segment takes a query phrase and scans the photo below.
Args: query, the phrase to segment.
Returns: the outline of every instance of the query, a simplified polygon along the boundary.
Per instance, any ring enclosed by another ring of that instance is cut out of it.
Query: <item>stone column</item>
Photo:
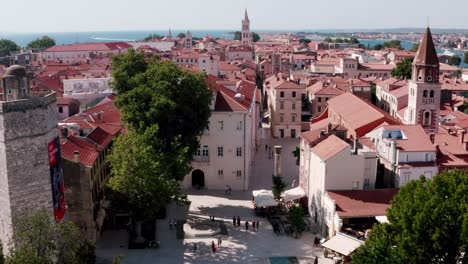
[[[282,146],[274,146],[274,176],[281,176],[281,170],[282,172],[281,163],[281,154]]]

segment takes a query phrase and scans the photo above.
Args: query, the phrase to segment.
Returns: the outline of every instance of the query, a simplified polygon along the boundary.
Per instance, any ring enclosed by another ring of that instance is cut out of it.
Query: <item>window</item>
[[[209,150],[207,145],[204,145],[202,149],[202,156],[206,156],[205,157],[209,156]]]
[[[205,63],[205,60],[202,60],[203,63]]]
[[[283,123],[284,121],[284,115],[280,115],[280,123]]]
[[[218,178],[221,179],[224,177],[224,171],[222,170],[218,170]]]
[[[223,157],[224,151],[223,147],[222,146],[218,146],[218,157]]]
[[[238,121],[236,127],[237,130],[242,130],[242,121]]]
[[[224,122],[222,121],[218,121],[218,130],[223,130],[224,126]]]
[[[236,155],[237,157],[241,157],[242,155],[242,147],[237,147],[236,150]]]
[[[63,113],[63,107],[61,106],[60,105],[58,109],[59,113]]]
[[[430,153],[426,153],[425,157],[426,155],[426,161],[431,161],[431,154]]]
[[[321,106],[318,106],[317,111],[319,114],[321,111]]]
[[[241,170],[237,170],[236,172],[236,176],[237,178],[241,178],[242,176],[242,171]]]
[[[424,125],[431,125],[431,115],[429,111],[426,111],[424,114],[423,126]]]
[[[292,110],[295,110],[296,108],[296,106],[294,102],[291,107],[292,107]]]
[[[291,122],[296,122],[296,117],[297,116],[293,115],[291,117]]]
[[[292,93],[292,97],[295,98],[296,96],[296,92],[294,90]]]
[[[424,90],[423,93],[423,97],[426,98],[427,96],[427,90]]]
[[[317,101],[320,102],[321,102],[321,97],[318,97]]]
[[[431,90],[430,93],[430,98],[433,98],[434,96],[434,90]]]
[[[280,98],[284,98],[284,91],[281,91],[280,94]]]
[[[200,148],[196,150],[195,156],[201,156],[201,149]]]
[[[283,110],[284,108],[284,102],[280,102],[280,110]]]
[[[369,187],[370,185],[370,179],[366,178],[365,180],[364,178],[364,187]]]
[[[327,96],[325,99],[326,103],[329,99]]]

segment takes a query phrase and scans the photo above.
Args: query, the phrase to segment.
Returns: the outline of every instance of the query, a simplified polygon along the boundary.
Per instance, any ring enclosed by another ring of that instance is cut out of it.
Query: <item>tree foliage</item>
[[[234,34],[234,40],[241,40],[242,35],[241,31],[235,31]]]
[[[302,206],[298,204],[296,204],[289,209],[289,218],[294,228],[296,233],[300,234],[305,230],[304,215],[305,215],[304,210]]]
[[[393,77],[400,78],[404,78],[411,79],[412,73],[412,63],[414,58],[412,57],[407,57],[409,58],[405,58],[402,62],[397,63],[396,67],[392,70],[391,74]]]
[[[258,33],[254,32],[251,33],[253,42],[258,42],[261,38]]]
[[[179,181],[190,171],[190,162],[199,144],[198,140],[207,126],[211,112],[210,108],[212,93],[205,83],[205,76],[201,74],[194,74],[179,68],[173,62],[161,60],[154,58],[147,62],[143,54],[131,50],[126,54],[113,57],[112,66],[113,86],[117,93],[115,103],[121,110],[122,118],[128,125],[128,133],[117,140],[110,156],[110,162],[113,176],[109,182],[109,188],[127,198],[135,214],[144,217],[152,217],[172,199],[184,199],[181,194]]]
[[[56,45],[56,43],[54,39],[48,36],[43,36],[41,37],[36,39],[30,42],[27,46],[28,49],[34,48],[38,48],[43,49],[51,47],[55,45]]]
[[[386,48],[390,48],[401,49],[399,50],[403,49],[401,45],[401,41],[399,40],[389,40],[391,41],[387,41],[382,44],[384,50]]]
[[[95,251],[94,244],[82,238],[78,227],[70,221],[64,220],[56,222],[46,211],[42,210],[36,212],[15,217],[13,224],[14,233],[11,240],[10,255],[6,258],[6,263],[16,264],[63,263],[69,264],[94,263],[95,259]]]
[[[411,51],[416,52],[418,49],[420,44],[418,43],[414,43],[412,46]]]
[[[184,38],[185,38],[186,35],[185,34],[181,32],[182,33],[180,33],[176,36],[181,39]]]
[[[379,43],[377,45],[376,43],[373,47],[373,50],[382,50],[383,49],[383,45]]]
[[[456,55],[454,55],[449,58],[448,64],[454,66],[458,66],[460,65],[462,60],[460,56]]]
[[[464,53],[464,63],[467,64],[468,64],[468,51]]]
[[[275,199],[279,200],[281,197],[281,195],[284,191],[287,186],[286,182],[284,182],[283,178],[280,176],[274,176],[274,175],[272,176],[273,186],[272,191],[275,198]]]
[[[149,34],[148,36],[144,38],[144,41],[148,41],[155,40],[153,39],[159,40],[163,38],[161,35],[157,34]]]
[[[393,199],[391,208],[387,212],[389,223],[375,226],[365,245],[358,250],[353,257],[352,263],[446,263],[450,264],[461,263],[467,263],[468,257],[465,253],[468,247],[468,174],[464,171],[455,170],[443,172],[432,180],[428,180],[422,176],[419,180],[408,182]]]
[[[13,51],[17,51],[20,49],[18,45],[14,42],[10,40],[6,39],[0,39],[0,57],[3,56],[7,56]]]
[[[300,163],[300,147],[298,146],[297,145],[295,149],[292,153],[293,155],[296,159],[296,165],[299,165]]]

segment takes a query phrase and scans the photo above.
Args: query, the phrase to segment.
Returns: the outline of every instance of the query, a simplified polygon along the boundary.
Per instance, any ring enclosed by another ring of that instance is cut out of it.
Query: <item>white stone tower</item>
[[[245,11],[245,16],[243,20],[242,21],[241,41],[241,43],[244,45],[251,46],[252,42],[252,36],[250,30],[250,22],[248,16],[246,8]]]
[[[191,50],[192,46],[192,35],[190,31],[187,31],[187,32],[184,39],[184,49]]]
[[[23,67],[15,65],[9,68],[1,79],[0,90],[0,238],[6,252],[8,241],[12,234],[12,217],[23,212],[41,209],[46,209],[52,217],[54,216],[51,172],[61,178],[60,170],[55,168],[56,156],[51,154],[59,153],[59,146],[55,145],[58,139],[56,115],[56,97],[54,92],[42,97],[31,97],[26,72]]]
[[[405,124],[419,124],[428,132],[437,132],[439,124],[438,121],[440,109],[441,91],[441,86],[439,82],[439,63],[432,36],[429,28],[427,28],[413,62],[412,69],[412,78],[409,82],[409,89],[408,106],[405,113]]]

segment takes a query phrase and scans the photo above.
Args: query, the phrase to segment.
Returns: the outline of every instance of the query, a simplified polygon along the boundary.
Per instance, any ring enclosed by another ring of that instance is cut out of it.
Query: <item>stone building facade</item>
[[[25,69],[19,66],[12,66],[7,71],[2,80],[0,108],[0,226],[0,238],[3,244],[3,248],[7,249],[8,241],[12,234],[12,218],[16,215],[24,212],[41,209],[46,209],[52,217],[53,213],[52,190],[49,163],[48,144],[57,138],[56,99],[55,92],[42,97],[29,97],[29,89]]]

